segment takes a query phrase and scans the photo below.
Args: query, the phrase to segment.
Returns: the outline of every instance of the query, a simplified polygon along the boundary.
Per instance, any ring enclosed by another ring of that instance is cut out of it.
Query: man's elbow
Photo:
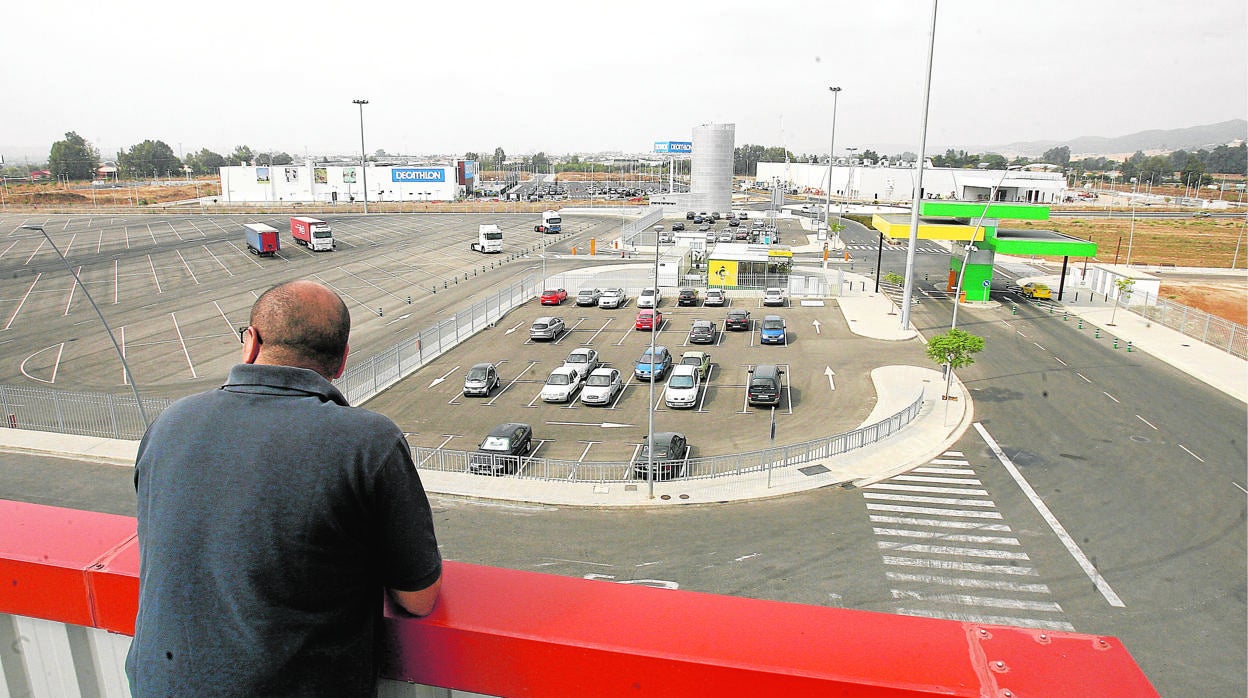
[[[424,589],[416,591],[407,591],[391,590],[392,596],[398,605],[410,614],[421,617],[426,616],[434,609],[440,590],[442,580],[440,576],[434,583]]]

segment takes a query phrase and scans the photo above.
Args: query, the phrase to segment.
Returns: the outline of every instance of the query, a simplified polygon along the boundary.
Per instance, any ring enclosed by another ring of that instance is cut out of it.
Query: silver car
[[[562,366],[553,370],[549,376],[540,394],[542,400],[546,402],[569,402],[580,388],[582,383],[582,378],[576,369]]]
[[[545,316],[537,318],[530,327],[530,338],[534,340],[555,340],[561,335],[565,328],[562,318]]]
[[[618,370],[611,368],[599,368],[590,374],[580,395],[580,401],[587,405],[610,405],[623,387],[622,376]]]
[[[619,308],[625,303],[626,299],[625,291],[621,288],[609,288],[602,291],[598,301],[599,308]]]

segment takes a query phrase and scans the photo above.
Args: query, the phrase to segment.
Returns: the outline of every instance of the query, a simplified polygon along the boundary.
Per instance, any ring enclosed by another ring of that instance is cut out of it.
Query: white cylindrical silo
[[[733,181],[735,137],[735,124],[704,124],[694,128],[692,134],[690,209],[697,211],[728,213],[731,209]]]

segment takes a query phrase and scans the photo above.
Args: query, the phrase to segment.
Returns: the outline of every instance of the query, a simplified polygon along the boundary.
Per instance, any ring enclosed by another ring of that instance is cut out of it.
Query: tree
[[[192,168],[192,173],[198,175],[215,174],[219,168],[226,165],[226,160],[222,155],[204,148],[199,151],[188,155],[184,159],[184,163]]]
[[[293,157],[287,153],[283,152],[278,152],[276,153],[271,153],[269,159],[271,165],[288,165],[293,163]]]
[[[1070,162],[1070,150],[1068,146],[1061,146],[1047,149],[1042,156],[1042,162],[1066,167]]]
[[[543,152],[539,152],[532,156],[529,161],[532,170],[536,172],[544,172],[550,170],[550,161],[547,155]]]
[[[99,153],[80,136],[74,132],[67,132],[64,140],[54,142],[50,151],[48,168],[55,177],[66,177],[73,180],[82,180],[93,179],[96,171],[99,166]]]
[[[949,399],[949,384],[951,383],[953,370],[975,363],[973,356],[984,348],[984,342],[983,338],[960,329],[953,328],[945,333],[932,337],[927,345],[925,350],[928,357],[939,365],[945,366],[946,382],[945,399]]]
[[[1198,188],[1203,180],[1205,171],[1203,163],[1196,154],[1189,154],[1180,172],[1182,181],[1185,185],[1189,185]]]
[[[1111,319],[1108,325],[1115,326],[1116,313],[1120,300],[1129,304],[1131,295],[1135,284],[1135,279],[1123,277],[1114,280],[1114,284],[1118,290],[1118,295],[1115,299],[1113,310],[1111,314]]]
[[[162,141],[153,141],[149,139],[128,149],[118,152],[118,164],[121,170],[129,176],[141,177],[150,174],[157,176],[168,176],[173,173],[181,171],[182,163],[167,144]]]
[[[465,153],[462,159],[468,161],[480,161],[481,159],[479,154],[473,151],[470,151]]]
[[[507,158],[504,150],[501,146],[494,149],[494,155],[493,157],[496,169],[501,170]]]
[[[867,149],[862,152],[861,157],[864,162],[873,163],[880,161],[880,156],[877,152],[870,149]]]
[[[249,147],[245,145],[238,145],[233,152],[227,159],[227,164],[233,166],[238,166],[252,163],[255,158],[255,156]]]
[[[1007,168],[1008,163],[1007,159],[1002,155],[995,153],[985,153],[981,160],[981,164],[986,165],[989,169],[1000,170]]]

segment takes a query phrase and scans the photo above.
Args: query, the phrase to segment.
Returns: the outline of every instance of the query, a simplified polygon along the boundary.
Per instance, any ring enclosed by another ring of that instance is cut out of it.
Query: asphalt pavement
[[[874,423],[900,411],[923,393],[923,404],[918,417],[893,436],[844,454],[795,466],[717,478],[628,483],[557,482],[517,478],[489,478],[470,474],[428,471],[421,474],[430,492],[479,498],[590,506],[646,506],[737,501],[779,496],[829,486],[860,487],[892,477],[934,459],[960,438],[973,421],[974,409],[969,394],[955,377],[949,385],[950,400],[944,400],[945,380],[939,371],[917,366],[884,366],[872,372],[878,403],[862,425]],[[1248,362],[1120,309],[1082,293],[1080,302],[1065,303],[1058,312],[1070,312],[1107,331],[1106,341],[1130,342],[1134,351],[1145,351],[1204,382],[1248,403]],[[14,429],[0,429],[0,451],[58,456],[92,462],[132,465],[138,442]],[[894,303],[883,294],[866,293],[839,297],[837,302],[852,332],[875,339],[905,341],[917,335],[913,328],[901,328]],[[854,283],[867,280],[848,273],[845,278]],[[1039,275],[1033,279],[1055,284],[1056,280]]]

